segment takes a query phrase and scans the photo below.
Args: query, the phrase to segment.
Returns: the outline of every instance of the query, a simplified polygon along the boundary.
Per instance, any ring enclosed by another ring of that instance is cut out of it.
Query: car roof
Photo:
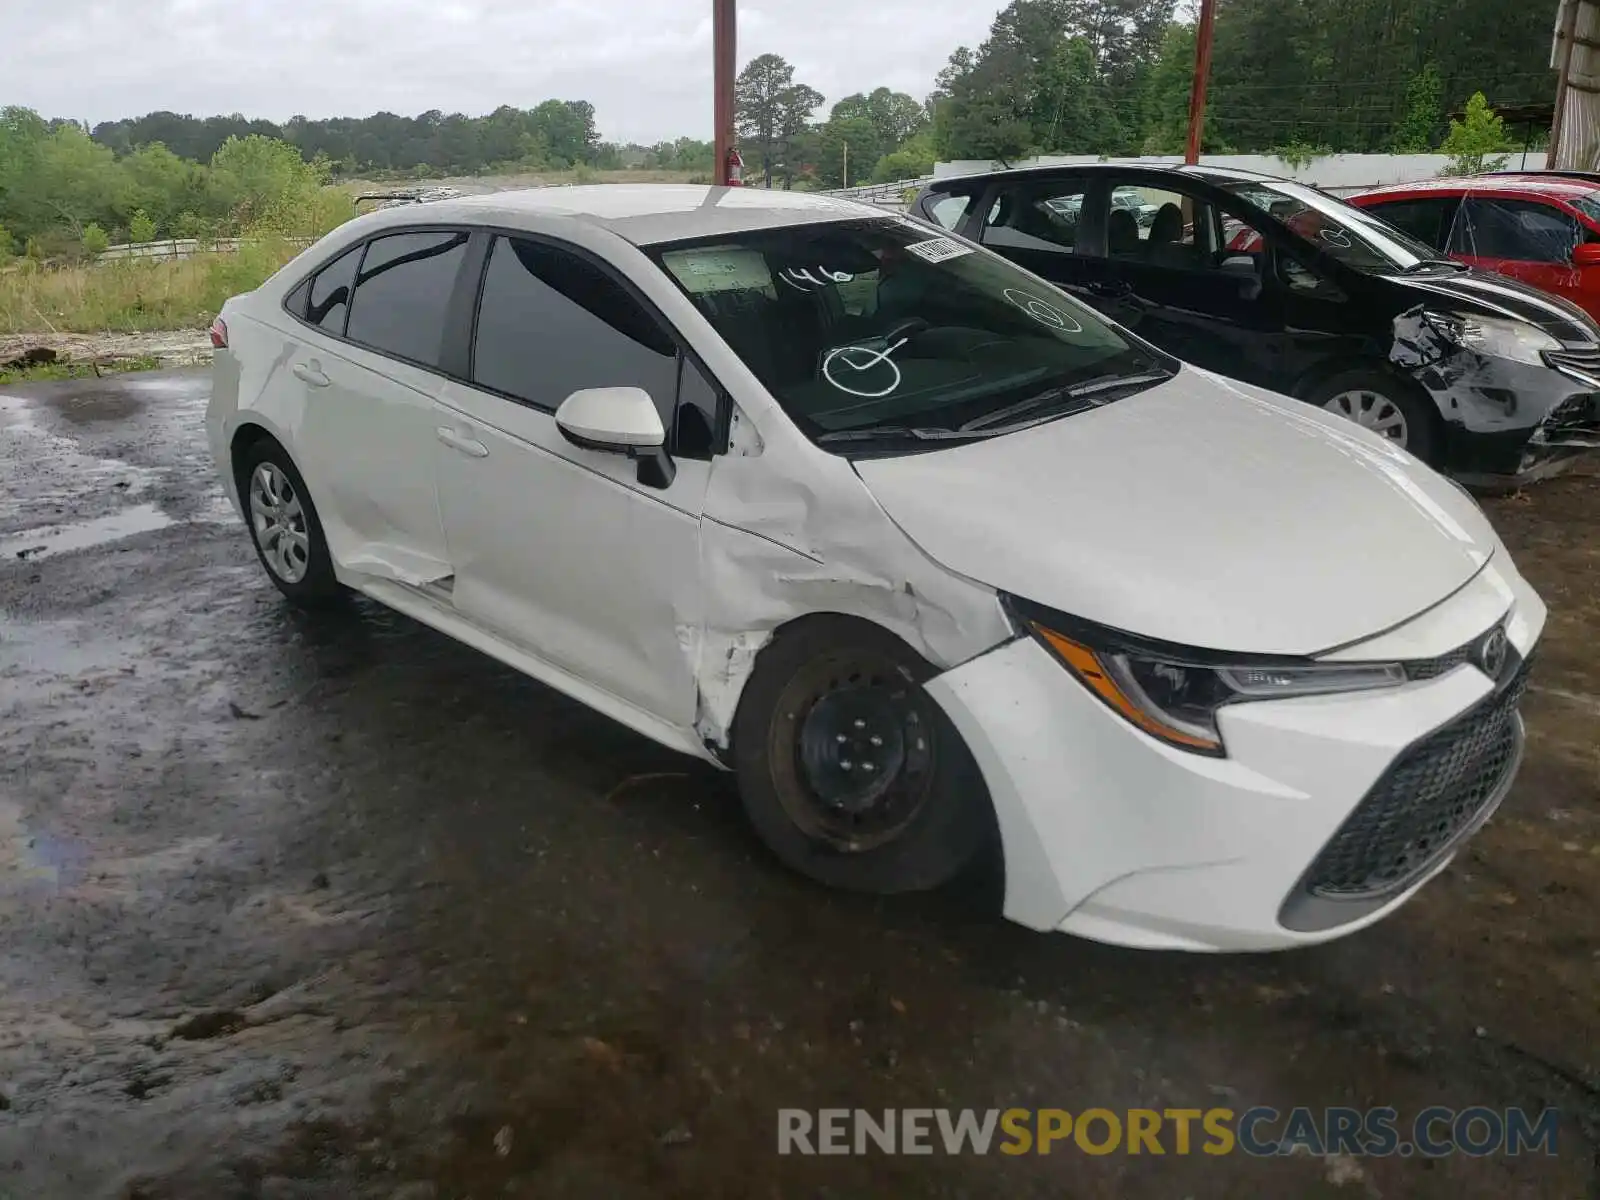
[[[1414,195],[1421,196],[1443,192],[1485,192],[1507,194],[1535,195],[1558,199],[1567,199],[1590,195],[1600,190],[1600,184],[1580,179],[1536,173],[1523,174],[1498,173],[1491,175],[1441,178],[1390,185],[1363,191],[1361,197]]]
[[[611,184],[502,191],[382,209],[359,219],[366,231],[383,226],[457,222],[537,231],[568,220],[605,228],[637,246],[760,229],[862,218],[889,218],[886,210],[838,198],[798,192],[735,187],[653,184]]]
[[[1139,172],[1165,174],[1183,174],[1211,182],[1255,181],[1276,182],[1281,177],[1240,168],[1174,163],[1158,163],[1113,160],[1088,163],[1066,163],[1034,165],[953,175],[933,180],[928,186],[933,190],[940,190],[947,184],[1005,178],[1024,178],[1036,176]]]

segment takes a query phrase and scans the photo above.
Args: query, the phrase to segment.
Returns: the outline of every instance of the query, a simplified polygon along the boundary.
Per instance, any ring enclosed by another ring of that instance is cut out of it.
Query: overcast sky
[[[502,104],[528,108],[547,98],[591,100],[606,140],[649,142],[680,135],[711,137],[711,0],[0,0],[6,14],[0,101],[92,123],[164,109],[201,115],[236,112],[255,117],[366,115],[381,109],[409,115],[432,109],[483,114]],[[883,84],[922,99],[955,46],[980,42],[999,4],[953,0],[740,0],[739,64],[763,52],[779,53],[796,66],[796,77],[833,100]]]

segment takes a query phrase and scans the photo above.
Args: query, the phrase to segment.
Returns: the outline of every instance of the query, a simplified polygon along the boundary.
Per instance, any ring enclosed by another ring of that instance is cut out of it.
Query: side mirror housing
[[[563,435],[574,444],[587,448],[619,453],[660,448],[665,443],[665,431],[653,399],[644,389],[635,387],[604,387],[579,390],[568,396],[555,412],[555,420]]]
[[[579,390],[568,396],[556,410],[555,421],[562,434],[570,443],[585,449],[625,455],[638,461],[638,481],[645,486],[664,488],[670,485],[675,475],[675,465],[665,449],[666,432],[653,399],[645,389],[634,387],[606,387]]]
[[[1600,266],[1600,242],[1585,242],[1574,246],[1571,259],[1573,265],[1579,267]]]

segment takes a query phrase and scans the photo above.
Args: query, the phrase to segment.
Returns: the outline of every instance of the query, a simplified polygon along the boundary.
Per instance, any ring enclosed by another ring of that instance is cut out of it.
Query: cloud
[[[432,109],[482,114],[504,104],[527,108],[551,97],[594,102],[602,135],[610,140],[650,142],[680,135],[711,137],[711,0],[544,0],[534,5],[488,0],[7,0],[9,60],[0,101],[95,123],[161,109],[205,115],[236,112],[282,121],[295,113],[318,117],[392,111],[409,115]],[[876,0],[763,0],[741,6],[739,58],[742,63],[764,52],[778,53],[795,65],[797,78],[834,99],[882,85],[922,97],[956,45],[980,42],[994,13],[956,0]]]

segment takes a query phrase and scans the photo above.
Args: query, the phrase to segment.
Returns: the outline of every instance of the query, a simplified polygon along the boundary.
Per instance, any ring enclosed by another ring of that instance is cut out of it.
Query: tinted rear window
[[[364,345],[425,366],[439,366],[448,308],[456,278],[465,257],[468,235],[462,232],[442,231],[397,234],[376,238],[369,243],[356,286],[347,327],[347,337]]]
[[[309,291],[309,303],[303,312],[296,310],[296,314],[329,333],[343,336],[351,286],[363,247],[357,245],[323,268],[312,280]]]

